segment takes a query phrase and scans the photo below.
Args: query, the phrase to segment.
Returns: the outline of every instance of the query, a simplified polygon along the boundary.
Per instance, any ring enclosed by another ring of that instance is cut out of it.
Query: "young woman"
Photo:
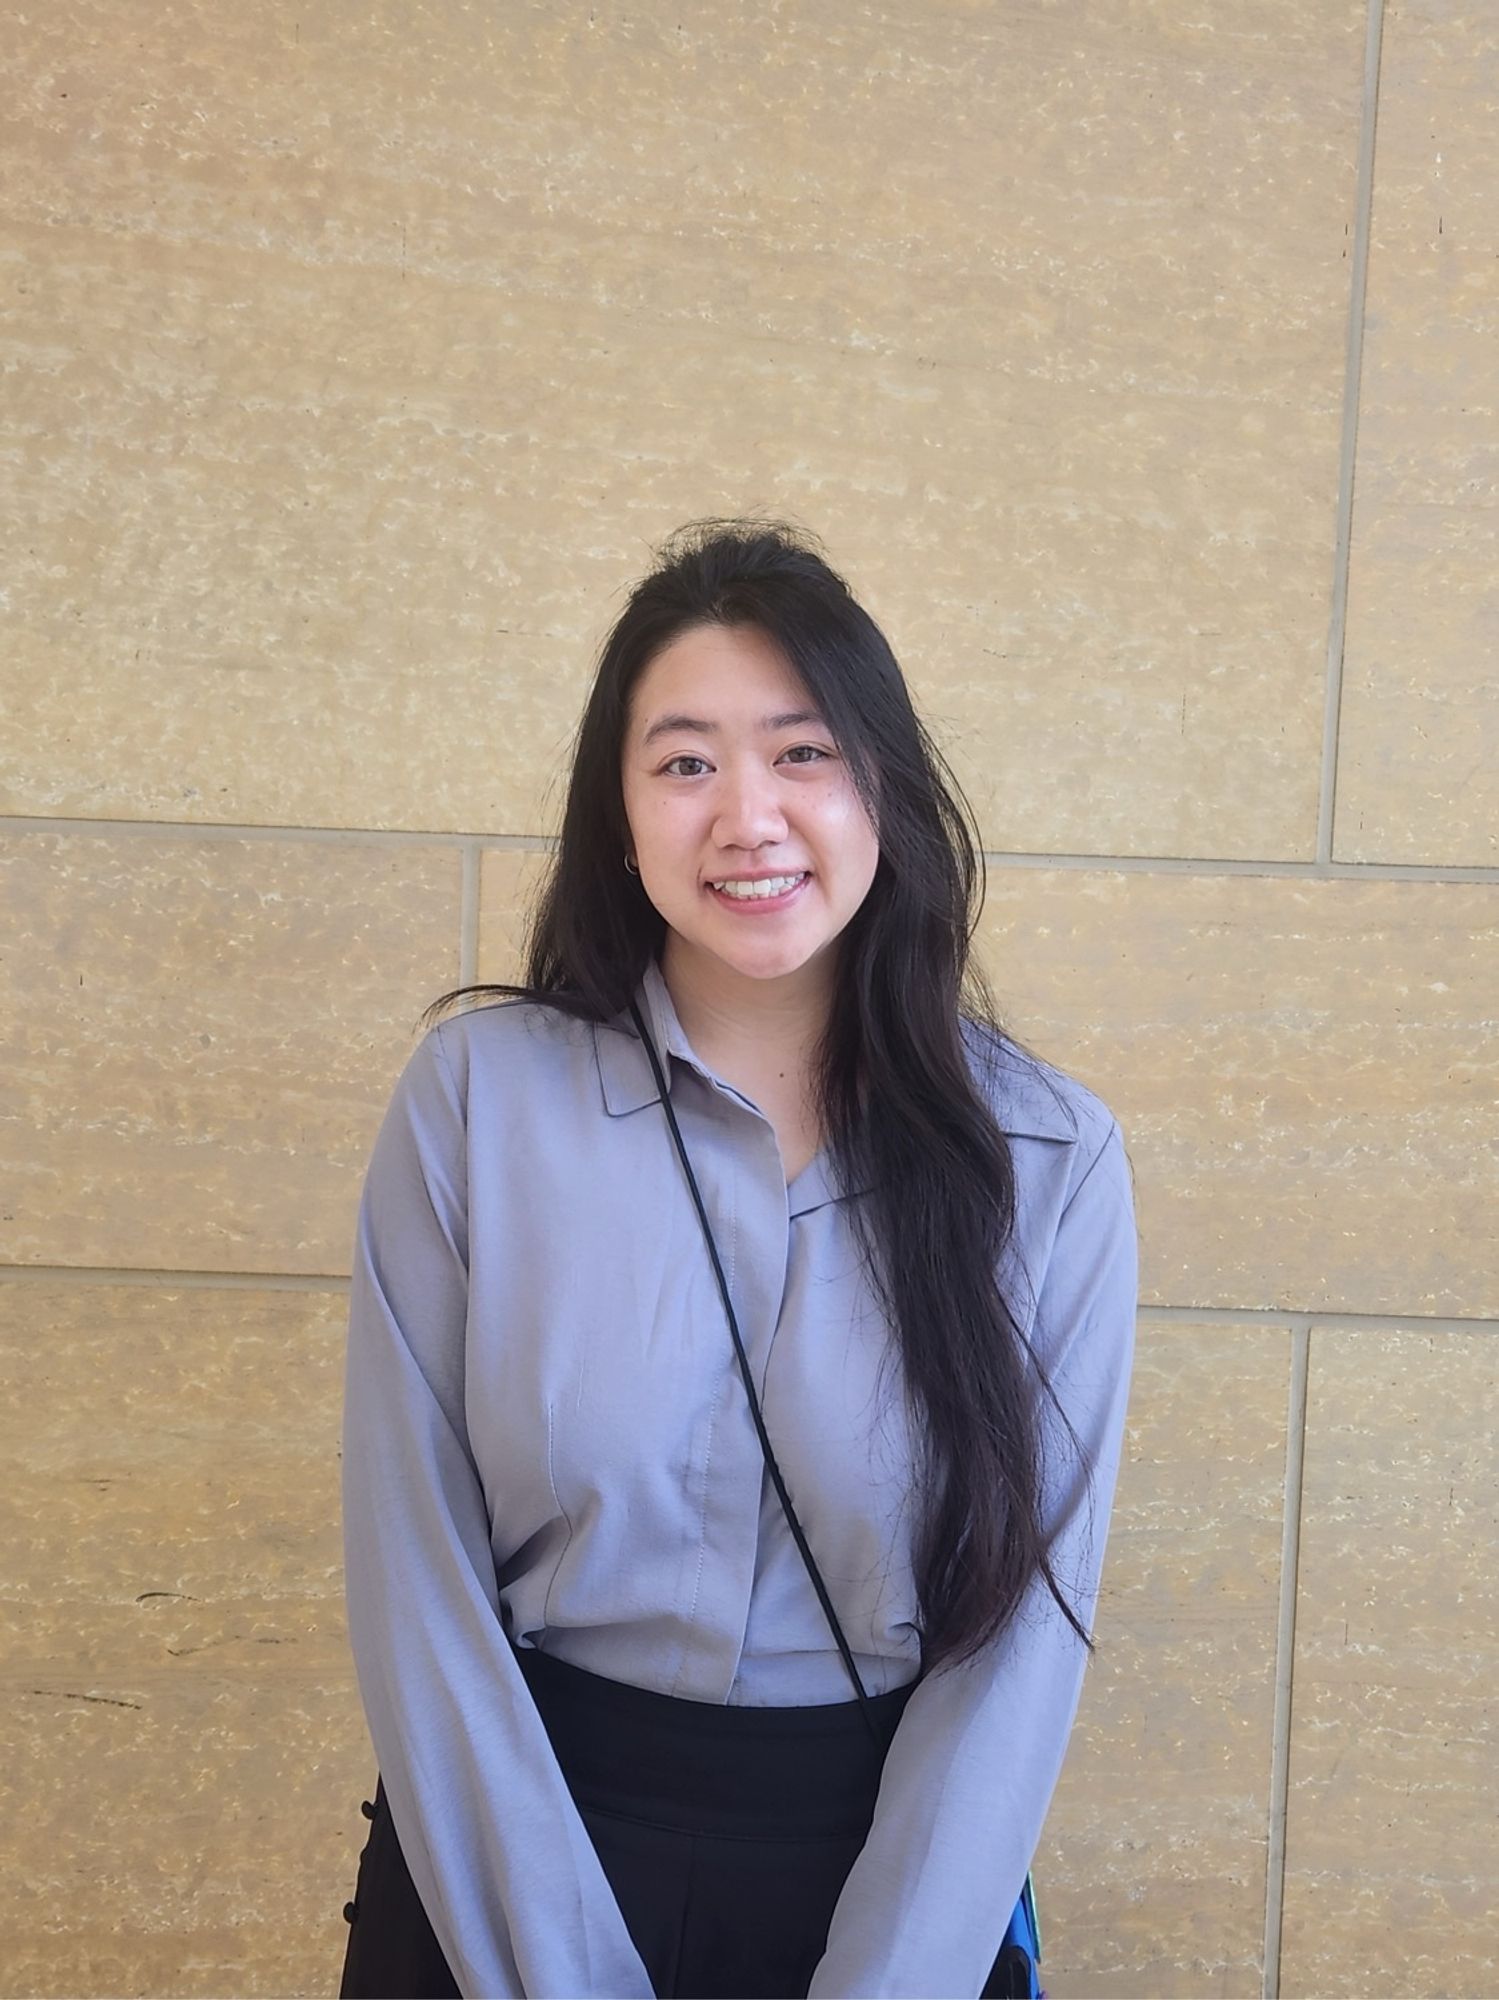
[[[608,636],[578,736],[559,843],[532,920],[526,983],[445,993],[504,997],[433,1022],[405,1065],[374,1146],[359,1211],[350,1302],[342,1468],[349,1636],[379,1771],[350,1919],[342,1995],[975,1996],[1034,1991],[1030,1963],[1005,1949],[1079,1701],[1126,1415],[1138,1277],[1131,1181],[1119,1124],[1099,1096],[1004,1033],[969,948],[983,876],[954,783],[915,715],[890,645],[804,531],[759,521],[694,523],[669,540]]]

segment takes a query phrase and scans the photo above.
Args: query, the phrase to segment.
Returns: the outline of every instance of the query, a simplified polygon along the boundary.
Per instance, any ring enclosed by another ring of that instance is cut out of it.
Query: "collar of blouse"
[[[604,1104],[610,1116],[625,1116],[657,1102],[657,1088],[649,1058],[637,1036],[627,1008],[609,1023],[592,1027]],[[1007,1066],[997,1085],[999,1122],[1008,1136],[1075,1142],[1079,1133],[1070,1111],[1039,1074]],[[653,961],[647,969],[637,995],[658,1046],[690,1066],[713,1088],[743,1105],[747,1101],[695,1055],[683,1032],[660,969]],[[820,1151],[788,1188],[789,1213],[794,1216],[865,1189],[833,1184],[830,1158]]]

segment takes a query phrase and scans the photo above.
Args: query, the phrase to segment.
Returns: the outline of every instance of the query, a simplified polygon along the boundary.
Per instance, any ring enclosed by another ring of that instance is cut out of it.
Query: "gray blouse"
[[[511,1651],[510,1635],[595,1673],[696,1701],[769,1705],[851,1700],[846,1671],[767,1474],[699,1220],[629,1011],[600,1027],[513,1000],[448,1017],[417,1043],[397,1081],[370,1157],[354,1235],[341,1470],[348,1630],[362,1701],[400,1847],[464,1996],[651,1996],[653,1990]],[[841,1187],[826,1148],[787,1184],[774,1126],[753,1103],[695,1056],[655,963],[638,989],[721,1255],[771,1442],[868,1693],[911,1682],[920,1662],[908,1492],[914,1461],[890,1330],[861,1271],[847,1210],[864,1190]],[[1061,1767],[1088,1656],[1039,1579],[1001,1640],[968,1663],[929,1675],[908,1700],[887,1759],[872,1827],[841,1891],[810,1996],[977,1996],[1025,1879]],[[997,1070],[970,1037],[970,1060],[1014,1149],[1019,1217],[1002,1282],[1086,1454],[1092,1484],[1045,1398],[1043,1504],[1059,1586],[1090,1630],[1123,1438],[1137,1303],[1137,1245],[1130,1175],[1119,1124],[1099,1096],[1064,1072],[1011,1053]]]

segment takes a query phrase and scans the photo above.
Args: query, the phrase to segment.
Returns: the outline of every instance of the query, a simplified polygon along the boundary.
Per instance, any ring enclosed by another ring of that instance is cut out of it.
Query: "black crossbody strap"
[[[704,1233],[726,1314],[764,1458],[790,1527],[835,1638],[871,1733],[878,1743],[881,1739],[870,1710],[869,1698],[858,1673],[854,1660],[790,1499],[767,1434],[714,1236],[671,1102],[668,1084],[658,1054],[633,997],[630,1003],[631,1012],[651,1062],[660,1097],[685,1172]]]

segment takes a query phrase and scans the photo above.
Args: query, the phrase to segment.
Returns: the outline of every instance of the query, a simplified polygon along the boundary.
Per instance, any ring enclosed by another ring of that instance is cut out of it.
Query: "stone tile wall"
[[[1495,606],[1499,22],[1454,0],[1066,0],[522,7],[66,0],[14,14],[0,44],[4,571],[0,605],[0,1315],[6,1586],[0,1994],[332,1994],[372,1766],[343,1633],[336,1451],[348,1254],[363,1163],[422,1007],[449,986],[514,970],[526,890],[557,827],[563,759],[599,640],[658,536],[687,517],[765,507],[813,525],[889,635],[978,815],[989,864],[982,957],[1016,1032],[1096,1086],[1121,1116],[1135,1172],[1143,1254],[1139,1361],[1094,1664],[1036,1869],[1053,1997],[1499,1993],[1494,1436],[1499,1423],[1499,620]]]

